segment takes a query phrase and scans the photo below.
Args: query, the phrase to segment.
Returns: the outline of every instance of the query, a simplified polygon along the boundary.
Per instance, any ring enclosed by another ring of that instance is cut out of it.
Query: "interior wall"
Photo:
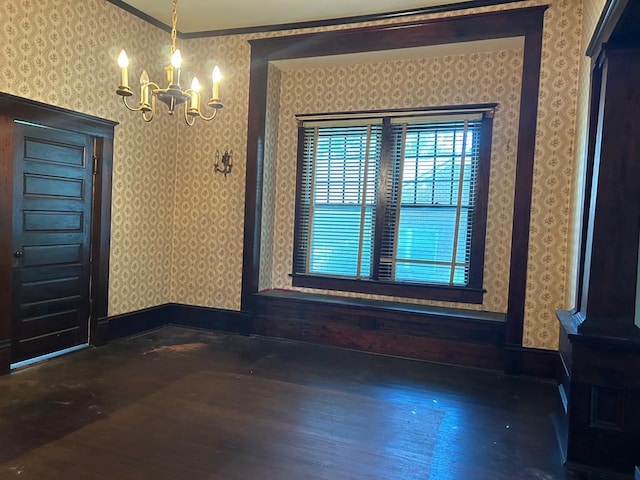
[[[279,120],[280,114],[280,96],[282,80],[282,72],[270,63],[268,67],[268,78],[266,116],[264,168],[263,181],[264,185],[263,192],[263,203],[261,241],[259,291],[273,288],[273,275],[274,265],[286,264],[286,257],[274,257],[277,249],[274,243],[277,209],[282,203],[277,197],[278,173],[279,156],[278,141]]]
[[[151,123],[144,123],[139,115],[127,111],[114,93],[120,78],[116,61],[120,50],[125,47],[131,60],[129,82],[135,92],[142,68],[148,68],[152,78],[159,78],[163,73],[157,59],[170,42],[169,35],[104,0],[42,0],[36,1],[4,0],[2,4],[2,24],[0,28],[0,91],[119,122],[115,130],[114,149],[109,304],[109,314],[114,315],[164,303],[169,300],[174,201],[175,123],[163,113]]]
[[[211,69],[218,63],[223,75],[219,91],[224,107],[210,123],[199,120],[191,128],[181,121],[178,126],[174,222],[174,240],[172,260],[171,302],[233,310],[239,310],[242,273],[246,140],[247,127],[250,49],[245,37],[236,36],[179,41],[183,59],[182,78],[189,83],[194,75],[198,77],[202,86],[203,103],[211,96]],[[216,150],[222,153],[227,150],[233,150],[233,170],[227,177],[214,171]]]
[[[577,100],[577,118],[574,148],[574,161],[575,167],[572,188],[568,246],[568,259],[569,265],[566,285],[565,304],[562,308],[568,310],[578,305],[576,296],[578,281],[581,224],[584,199],[585,174],[587,147],[588,122],[591,72],[591,60],[585,53],[607,0],[583,0],[582,5],[583,16],[581,33],[579,57],[579,77]]]
[[[367,295],[350,292],[320,292],[352,296],[383,299],[422,304],[441,305],[505,313],[507,309],[507,301],[513,203],[515,188],[515,171],[523,53],[520,49],[439,56],[383,63],[374,63],[288,71],[282,73],[280,103],[277,192],[273,262],[273,288],[292,288],[290,275],[292,268],[297,155],[297,131],[296,114],[328,112],[340,112],[488,103],[498,103],[493,123],[493,130],[484,278],[485,293],[483,304],[459,304]]]
[[[226,105],[220,117],[211,124],[198,125],[179,135],[179,160],[176,172],[175,242],[172,263],[171,300],[175,302],[236,310],[240,308],[244,206],[244,193],[250,47],[247,41],[252,38],[406,21],[415,18],[428,18],[459,15],[463,12],[452,12],[447,14],[429,15],[353,25],[260,34],[195,39],[181,42],[185,59],[212,59],[219,63],[225,76],[223,86]],[[556,349],[558,330],[554,312],[565,304],[568,261],[568,238],[574,153],[581,26],[581,0],[531,0],[522,2],[466,11],[472,13],[549,4],[545,19],[533,191],[529,260],[523,342],[524,346]],[[236,151],[234,172],[226,178],[212,173],[212,153],[220,144]],[[273,268],[291,262],[288,256],[274,256]],[[208,79],[208,67],[197,72],[201,79]],[[508,285],[508,276],[500,280]]]
[[[556,350],[558,342],[558,325],[554,312],[565,303],[565,291],[567,264],[568,227],[573,169],[573,152],[576,123],[578,66],[581,28],[581,0],[554,0],[545,15],[535,158],[528,269],[523,339],[523,346]]]
[[[147,124],[123,107],[114,93],[119,77],[116,59],[120,49],[126,47],[131,59],[130,82],[134,90],[141,66],[152,66],[151,78],[162,78],[161,59],[169,43],[169,35],[104,0],[40,0],[36,1],[4,0],[0,38],[0,91],[118,121],[115,137],[109,315],[130,312],[169,301],[231,309],[240,309],[246,142],[250,48],[247,35],[205,38],[179,42],[185,59],[185,77],[197,72],[202,84],[207,85],[211,63],[219,62],[225,76],[221,92],[226,105],[218,119],[189,128],[164,115]],[[557,348],[557,325],[553,311],[566,305],[569,261],[569,228],[576,128],[582,9],[582,0],[532,0],[468,11],[464,14],[551,3],[545,15],[542,67],[524,337],[526,347]],[[234,149],[235,171],[225,178],[212,172],[215,150]],[[260,36],[276,36],[300,32],[271,32]],[[382,23],[410,20],[404,17]],[[460,15],[464,12],[452,12],[444,16]]]

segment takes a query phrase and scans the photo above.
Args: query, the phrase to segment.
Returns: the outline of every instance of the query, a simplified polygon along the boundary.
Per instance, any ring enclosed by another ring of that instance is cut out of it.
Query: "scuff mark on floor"
[[[191,343],[172,345],[167,345],[155,348],[151,350],[144,352],[143,355],[146,355],[152,353],[177,353],[190,352],[204,348],[207,344],[200,342],[195,343]]]
[[[13,466],[8,469],[17,475],[21,475],[23,471],[24,467],[22,466]]]

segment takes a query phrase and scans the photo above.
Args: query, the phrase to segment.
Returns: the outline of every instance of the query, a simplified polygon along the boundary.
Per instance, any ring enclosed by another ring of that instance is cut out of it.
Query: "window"
[[[299,131],[298,177],[293,285],[390,295],[481,303],[492,114],[495,105],[451,111],[390,112],[339,117],[321,116],[301,118]]]

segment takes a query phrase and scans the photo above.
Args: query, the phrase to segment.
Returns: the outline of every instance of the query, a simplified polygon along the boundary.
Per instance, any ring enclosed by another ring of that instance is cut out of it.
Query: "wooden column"
[[[612,471],[632,478],[636,464],[640,464],[640,332],[638,325],[640,316],[639,292],[640,204],[640,123],[637,117],[640,110],[640,49],[613,44],[602,48],[594,75],[602,78],[599,96],[592,101],[592,108],[597,108],[593,154],[593,177],[587,229],[581,306],[576,312],[558,312],[561,325],[561,352],[560,392],[565,412],[561,421],[561,438],[568,465],[588,469]]]
[[[640,107],[640,49],[620,49],[602,50],[602,87],[599,103],[599,112],[596,139],[593,186],[588,238],[591,243],[587,251],[585,274],[586,298],[585,319],[578,328],[580,333],[599,335],[638,336],[639,330],[635,323],[640,222],[640,124],[637,114]]]

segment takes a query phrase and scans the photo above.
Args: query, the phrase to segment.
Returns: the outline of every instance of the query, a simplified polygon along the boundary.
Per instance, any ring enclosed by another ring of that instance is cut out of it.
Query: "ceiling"
[[[455,4],[467,4],[480,3],[479,0],[328,0],[313,1],[292,0],[178,0],[177,30],[183,34],[224,30],[247,29],[276,25],[309,22],[319,22],[349,17],[391,14],[404,12],[419,11]],[[172,0],[108,0],[143,16],[147,16],[149,20],[166,25],[171,25]]]
[[[178,13],[177,30],[182,36],[193,37],[280,29],[283,25],[309,22],[320,26],[326,22],[341,23],[341,19],[352,17],[362,17],[399,16],[412,13],[465,8],[521,0],[322,0],[314,2],[299,0],[178,0]],[[338,65],[413,59],[427,57],[523,48],[523,37],[514,37],[403,49],[285,60],[272,62],[281,70],[321,67],[325,68]],[[107,0],[169,31],[171,22],[172,0]]]

